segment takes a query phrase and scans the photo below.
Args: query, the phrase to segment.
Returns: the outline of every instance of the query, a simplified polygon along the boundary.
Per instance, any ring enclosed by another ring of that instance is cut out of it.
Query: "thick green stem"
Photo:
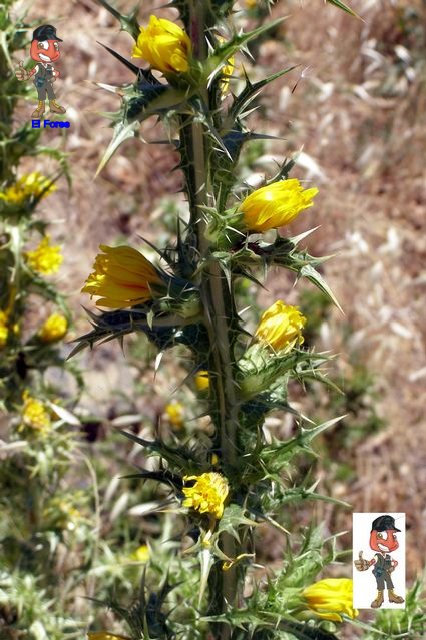
[[[210,246],[205,237],[205,225],[201,207],[215,205],[212,201],[211,178],[209,168],[209,154],[214,152],[201,123],[190,121],[183,139],[191,177],[187,182],[192,191],[188,196],[190,211],[190,227],[193,232],[200,261],[204,262],[204,268],[201,272],[199,285],[205,323],[209,337],[210,405],[210,412],[217,431],[217,444],[220,445],[222,467],[225,475],[229,478],[234,477],[238,454],[237,429],[238,399],[236,393],[234,356],[233,351],[233,306],[232,294],[219,262],[210,256]],[[238,576],[234,568],[224,573],[220,562],[212,566],[210,582],[210,599],[209,614],[223,614],[228,604],[234,607],[236,603],[238,588]],[[200,60],[204,60],[207,54],[205,32],[206,20],[204,3],[190,2],[190,32],[194,57]],[[221,542],[224,553],[232,559],[238,555],[235,539],[228,534],[223,534]],[[213,625],[213,630],[218,640],[228,640],[231,635],[231,629],[227,624]],[[201,89],[201,99],[208,105],[207,87]]]

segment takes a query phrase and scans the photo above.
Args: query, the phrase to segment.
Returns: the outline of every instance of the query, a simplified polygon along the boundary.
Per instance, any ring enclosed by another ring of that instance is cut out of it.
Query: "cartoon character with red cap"
[[[54,67],[52,63],[60,57],[59,42],[63,41],[57,36],[55,27],[51,25],[42,25],[34,30],[30,50],[30,57],[38,63],[29,73],[24,69],[22,61],[15,73],[18,80],[27,80],[34,75],[34,84],[38,93],[38,105],[32,116],[39,119],[45,112],[45,106],[46,94],[49,101],[50,112],[62,114],[67,110],[56,102],[55,95],[52,84],[60,74]]]
[[[377,585],[377,596],[371,604],[371,608],[380,608],[384,601],[383,595],[385,587],[385,583],[388,591],[388,599],[390,603],[395,603],[400,604],[404,602],[404,598],[395,594],[391,574],[395,569],[398,564],[397,560],[391,558],[390,553],[398,549],[399,545],[395,531],[396,533],[401,531],[395,527],[395,519],[389,515],[382,515],[372,521],[372,527],[370,535],[370,545],[371,549],[378,552],[373,559],[369,560],[364,559],[362,550],[359,553],[359,559],[354,561],[355,566],[358,571],[364,571],[368,570],[370,566],[375,565],[372,572],[376,579]]]

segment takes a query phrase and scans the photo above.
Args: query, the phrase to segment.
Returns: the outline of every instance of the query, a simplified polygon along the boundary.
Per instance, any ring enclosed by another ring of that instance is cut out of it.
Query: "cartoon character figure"
[[[54,67],[52,63],[60,57],[59,44],[63,40],[57,37],[55,27],[49,24],[40,26],[34,30],[30,50],[30,57],[39,63],[29,72],[24,69],[22,61],[15,73],[18,80],[27,80],[34,76],[34,84],[37,90],[38,96],[38,106],[32,114],[33,117],[39,118],[45,113],[45,107],[46,93],[49,100],[50,111],[54,113],[63,114],[67,110],[56,102],[55,95],[52,84],[60,74]]]
[[[395,594],[391,574],[395,569],[398,564],[397,560],[391,558],[390,553],[396,550],[399,546],[396,533],[401,531],[395,527],[395,519],[389,515],[382,515],[372,521],[372,529],[370,535],[370,545],[371,549],[378,552],[373,559],[367,560],[363,558],[363,551],[359,551],[359,559],[354,561],[355,566],[358,571],[364,571],[368,570],[370,566],[375,565],[372,572],[376,579],[377,585],[377,596],[371,604],[371,608],[380,608],[384,601],[383,593],[384,595],[385,584],[388,591],[388,599],[390,603],[396,603],[400,604],[404,602],[404,598]]]

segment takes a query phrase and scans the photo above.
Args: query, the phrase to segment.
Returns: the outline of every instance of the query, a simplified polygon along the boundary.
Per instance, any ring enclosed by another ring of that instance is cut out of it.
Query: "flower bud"
[[[357,617],[360,613],[353,606],[353,582],[351,579],[339,578],[322,579],[306,588],[302,593],[307,602],[310,609],[323,619],[342,622],[343,620],[340,614],[344,613],[351,618]]]
[[[169,74],[184,73],[188,71],[189,65],[188,61],[191,51],[191,42],[188,36],[181,28],[171,21],[151,15],[147,27],[140,27],[140,33],[132,51],[132,57],[145,59],[154,69],[158,70],[166,75]]]
[[[259,188],[246,197],[239,206],[239,210],[242,214],[243,224],[248,231],[257,232],[263,232],[286,225],[296,218],[301,211],[314,205],[312,199],[318,192],[317,188],[304,189],[298,179],[287,179]]]
[[[255,335],[258,341],[270,347],[276,351],[279,351],[291,349],[296,343],[303,344],[304,339],[302,335],[302,331],[306,323],[306,318],[295,306],[287,305],[282,301],[278,300],[263,313]]]

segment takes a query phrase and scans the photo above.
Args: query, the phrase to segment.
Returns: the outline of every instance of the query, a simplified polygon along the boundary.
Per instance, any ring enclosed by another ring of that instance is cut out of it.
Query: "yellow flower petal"
[[[121,308],[131,306],[143,302],[152,298],[151,286],[163,283],[154,266],[138,251],[128,246],[112,247],[104,245],[99,245],[103,253],[96,256],[93,267],[94,271],[88,277],[82,291],[93,295],[102,297],[96,302],[97,306],[103,306],[111,308]]]
[[[209,387],[209,376],[208,371],[204,370],[199,370],[194,377],[194,383],[197,390],[198,391],[204,391],[208,389]]]
[[[63,315],[56,313],[52,313],[47,319],[44,323],[40,330],[38,334],[42,342],[49,343],[58,341],[62,339],[65,335],[67,331],[68,325],[67,319]]]
[[[309,608],[315,612],[320,617],[325,619],[339,622],[343,621],[341,614],[345,614],[351,618],[357,617],[360,613],[353,606],[353,582],[351,579],[339,578],[323,579],[306,588],[302,593],[307,601]]]
[[[168,20],[151,15],[147,27],[140,27],[140,33],[132,51],[132,56],[146,60],[152,67],[166,74],[171,73],[184,73],[188,71],[189,65],[188,59],[191,53],[191,43],[189,37],[179,26]]]
[[[239,208],[243,215],[243,221],[246,229],[255,232],[262,232],[288,224],[303,210],[313,206],[312,198],[319,192],[317,188],[304,189],[298,179],[287,179],[266,186],[256,190],[244,199]]]
[[[184,408],[182,404],[177,402],[174,402],[167,404],[165,408],[165,412],[170,423],[174,427],[179,428],[183,426],[184,422]]]
[[[46,235],[40,242],[36,249],[26,252],[25,255],[28,265],[35,271],[44,275],[48,275],[56,272],[63,261],[59,246],[50,245],[50,236]]]
[[[303,340],[302,331],[306,323],[306,318],[295,306],[287,305],[282,301],[278,300],[265,311],[262,316],[259,324],[255,333],[255,337],[261,342],[271,347],[277,351],[292,347],[298,342],[299,345],[303,344]]]
[[[24,425],[28,426],[39,431],[46,431],[50,426],[50,417],[43,403],[36,399],[30,396],[26,390],[23,395],[24,404],[22,410],[22,417]]]
[[[227,479],[219,473],[213,472],[209,472],[196,476],[183,476],[184,483],[195,479],[194,485],[190,487],[184,487],[182,491],[186,497],[182,503],[183,507],[188,507],[203,513],[209,513],[213,515],[218,519],[222,517],[224,509],[224,504],[229,492],[229,485]]]
[[[24,175],[12,185],[6,188],[6,190],[0,193],[0,199],[14,205],[20,205],[31,198],[35,198],[39,199],[48,195],[56,190],[56,186],[47,178],[43,176],[38,172],[32,172],[32,173]]]

